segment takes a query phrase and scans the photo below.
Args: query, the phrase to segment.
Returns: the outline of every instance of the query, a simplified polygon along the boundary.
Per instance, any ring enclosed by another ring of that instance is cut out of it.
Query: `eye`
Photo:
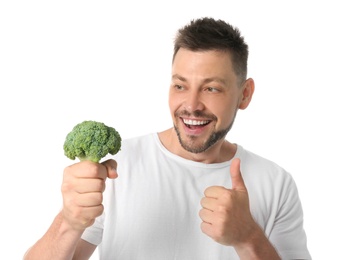
[[[216,88],[212,87],[208,87],[207,86],[206,91],[209,92],[213,93],[220,92],[220,90]]]
[[[183,86],[176,84],[174,85],[174,89],[178,90],[182,90],[185,88]]]

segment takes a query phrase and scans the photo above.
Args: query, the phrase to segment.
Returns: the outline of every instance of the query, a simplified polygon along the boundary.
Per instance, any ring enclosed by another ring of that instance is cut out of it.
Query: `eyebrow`
[[[212,82],[216,82],[220,83],[224,85],[226,85],[226,81],[223,79],[216,77],[210,77],[212,78],[207,78],[203,80],[203,82],[204,84]],[[178,74],[173,74],[172,77],[172,79],[177,79],[184,82],[187,82],[187,79],[185,77],[181,76]]]

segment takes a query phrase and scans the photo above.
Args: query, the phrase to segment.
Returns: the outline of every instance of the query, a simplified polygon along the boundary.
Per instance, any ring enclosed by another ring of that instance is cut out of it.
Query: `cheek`
[[[181,103],[180,99],[176,96],[170,93],[169,95],[168,102],[168,103],[171,113],[173,113],[179,108]]]
[[[227,126],[233,121],[237,108],[236,104],[231,105],[227,105],[224,103],[222,104],[215,104],[215,109],[212,111],[211,111],[217,118],[217,125],[215,126],[223,128],[226,126]]]
[[[170,112],[172,116],[172,118],[174,118],[174,114],[178,107],[178,105],[174,98],[169,97],[168,102]]]

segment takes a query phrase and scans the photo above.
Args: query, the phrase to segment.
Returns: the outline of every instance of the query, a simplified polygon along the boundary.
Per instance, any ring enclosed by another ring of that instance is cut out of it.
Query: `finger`
[[[218,198],[225,192],[226,188],[222,186],[213,186],[206,188],[206,189],[204,193],[206,197],[213,198]]]
[[[209,236],[211,236],[213,233],[213,225],[211,223],[203,222],[201,224],[201,229],[203,233]]]
[[[201,209],[199,212],[199,216],[203,222],[205,222],[211,224],[213,221],[213,212],[209,210],[205,209]]]
[[[77,206],[84,207],[93,207],[98,206],[102,204],[103,196],[104,195],[100,192],[95,192],[93,193],[85,193],[80,195],[76,197],[75,202]]]
[[[232,189],[235,190],[246,190],[246,187],[243,179],[241,174],[240,167],[240,160],[239,158],[235,158],[235,160],[234,158],[231,164],[230,171],[230,172],[232,184]]]
[[[68,175],[73,176],[77,178],[95,178],[106,179],[107,177],[107,171],[105,167],[103,167],[103,165],[89,161],[85,160],[87,161],[82,161],[66,167],[64,171],[65,175]]]
[[[103,179],[97,178],[90,179],[86,178],[80,178],[77,180],[77,184],[74,189],[76,192],[82,194],[82,193],[97,192],[103,192],[105,189],[105,182]]]
[[[107,177],[113,179],[117,178],[118,176],[116,169],[117,169],[117,162],[115,160],[111,159],[110,159],[108,160],[107,160],[101,163],[101,164],[105,166],[107,170]]]
[[[218,200],[215,198],[204,197],[202,198],[200,203],[203,208],[212,211],[216,210],[218,206]]]

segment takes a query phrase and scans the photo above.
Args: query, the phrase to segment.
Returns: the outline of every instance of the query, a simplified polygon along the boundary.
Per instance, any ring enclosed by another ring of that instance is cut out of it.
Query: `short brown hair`
[[[174,46],[173,61],[179,49],[182,48],[188,49],[194,51],[215,50],[229,52],[231,56],[234,71],[241,81],[246,80],[247,75],[248,46],[246,43],[238,28],[234,27],[222,20],[216,20],[212,18],[205,17],[199,19],[193,20],[188,24],[178,30],[174,42]]]

